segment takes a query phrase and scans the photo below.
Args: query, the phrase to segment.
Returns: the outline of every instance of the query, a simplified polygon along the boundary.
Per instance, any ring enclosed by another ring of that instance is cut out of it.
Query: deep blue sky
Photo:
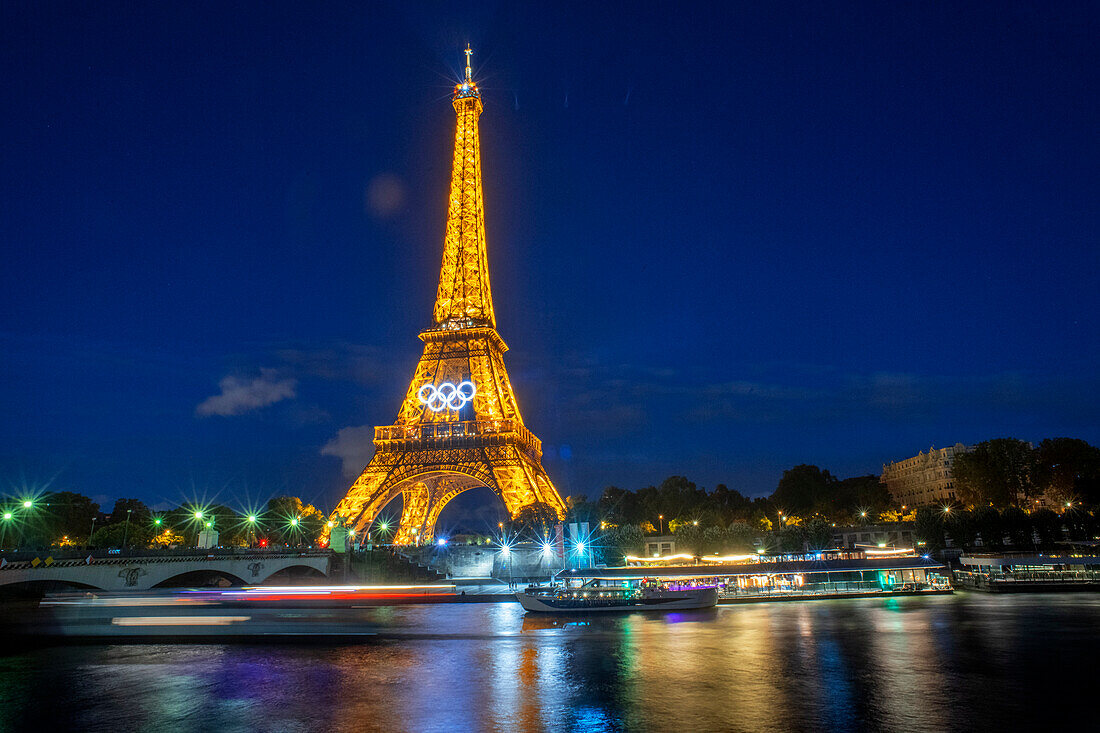
[[[545,441],[548,470],[563,492],[596,494],[609,483],[635,489],[679,472],[710,488],[720,481],[751,495],[770,493],[785,467],[809,461],[844,476],[867,473],[924,448],[1008,436],[1031,440],[1066,434],[1099,443],[1100,44],[1095,3],[869,3],[552,4],[287,3],[40,3],[0,3],[0,479],[11,487],[52,485],[106,498],[132,494],[155,504],[200,496],[227,501],[293,492],[329,510],[348,485],[341,459],[355,472],[369,456],[366,426],[391,423],[421,349],[415,334],[429,322],[441,251],[453,125],[449,94],[469,41],[486,103],[481,125],[491,272],[500,332],[512,348],[506,360],[529,427]]]

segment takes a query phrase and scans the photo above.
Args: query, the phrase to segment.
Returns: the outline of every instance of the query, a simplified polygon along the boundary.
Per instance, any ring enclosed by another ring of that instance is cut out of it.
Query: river
[[[0,653],[0,730],[179,731],[740,731],[810,731],[825,730],[958,731],[1069,727],[1089,730],[1096,722],[1095,671],[1100,655],[1100,595],[1003,596],[961,593],[952,596],[814,601],[725,606],[703,612],[554,619],[525,616],[516,603],[403,606],[376,610],[387,631],[363,644],[56,645]]]

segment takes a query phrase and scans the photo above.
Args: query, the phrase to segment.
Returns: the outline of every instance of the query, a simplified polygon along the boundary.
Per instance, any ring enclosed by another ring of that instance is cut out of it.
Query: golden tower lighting
[[[465,77],[454,89],[452,103],[457,115],[452,173],[441,270],[432,325],[419,335],[425,347],[394,424],[375,427],[374,456],[331,516],[355,531],[365,529],[391,500],[403,494],[403,513],[393,541],[397,544],[431,543],[441,509],[456,495],[473,487],[488,486],[503,502],[513,517],[524,506],[537,502],[547,503],[563,518],[566,506],[541,465],[541,442],[525,427],[502,359],[507,347],[497,332],[488,274],[478,122],[484,107],[470,67],[471,49],[467,47]]]

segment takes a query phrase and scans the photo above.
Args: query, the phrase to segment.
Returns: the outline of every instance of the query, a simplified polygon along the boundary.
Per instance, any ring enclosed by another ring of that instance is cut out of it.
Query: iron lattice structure
[[[453,105],[457,115],[453,164],[442,264],[432,326],[419,335],[425,347],[394,425],[375,427],[375,454],[332,515],[359,534],[393,498],[403,494],[403,513],[393,541],[397,544],[420,544],[434,539],[435,524],[443,507],[461,492],[484,485],[493,490],[513,517],[522,507],[537,502],[548,504],[563,518],[566,506],[541,465],[541,442],[525,426],[502,358],[507,347],[497,332],[488,274],[478,124],[483,108],[479,91],[472,79],[467,48],[466,78],[454,88]]]

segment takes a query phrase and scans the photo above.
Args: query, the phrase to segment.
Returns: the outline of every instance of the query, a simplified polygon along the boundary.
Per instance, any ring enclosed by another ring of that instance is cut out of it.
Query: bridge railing
[[[192,548],[132,549],[127,551],[93,550],[74,550],[59,548],[49,548],[36,551],[21,550],[17,551],[8,550],[0,551],[0,558],[7,561],[0,570],[9,570],[46,567],[45,560],[50,558],[50,567],[67,567],[90,564],[121,564],[179,562],[202,560],[280,559],[290,557],[328,557],[332,551],[327,549],[270,548],[214,548],[208,549]],[[41,563],[34,564],[36,557]]]

